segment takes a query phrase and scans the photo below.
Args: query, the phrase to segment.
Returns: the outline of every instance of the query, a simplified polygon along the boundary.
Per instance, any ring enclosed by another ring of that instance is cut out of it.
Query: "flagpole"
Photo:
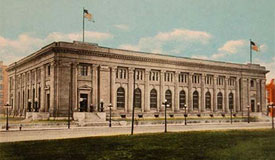
[[[84,15],[84,6],[83,8],[83,16],[82,14],[83,20],[83,43],[84,41],[84,28],[85,24]]]
[[[251,38],[249,44],[250,42],[250,62],[252,65],[252,53],[251,42]]]

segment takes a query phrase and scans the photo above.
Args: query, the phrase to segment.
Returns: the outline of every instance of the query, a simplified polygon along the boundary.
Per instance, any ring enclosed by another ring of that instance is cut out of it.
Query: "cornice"
[[[207,61],[201,60],[203,62],[189,62],[193,59],[185,58],[179,58],[171,60],[171,58],[167,55],[167,59],[163,54],[161,58],[160,55],[156,55],[156,57],[152,57],[149,53],[147,58],[146,55],[147,54],[143,53],[144,57],[140,57],[139,52],[129,51],[128,52],[133,54],[134,55],[119,53],[113,53],[112,51],[117,49],[110,49],[102,47],[88,48],[81,48],[77,46],[72,43],[58,42],[54,42],[44,47],[40,50],[10,65],[7,69],[7,71],[10,71],[16,67],[20,66],[33,60],[40,56],[44,55],[51,52],[56,53],[71,53],[75,54],[91,56],[100,57],[104,57],[113,59],[134,61],[152,63],[162,64],[166,64],[178,66],[183,66],[193,68],[210,68],[216,70],[242,72],[254,73],[265,74],[269,72],[260,66],[258,68],[254,66],[249,67],[249,65],[236,64],[232,63],[233,66],[229,66],[230,63],[224,62]],[[62,46],[62,43],[67,44]]]

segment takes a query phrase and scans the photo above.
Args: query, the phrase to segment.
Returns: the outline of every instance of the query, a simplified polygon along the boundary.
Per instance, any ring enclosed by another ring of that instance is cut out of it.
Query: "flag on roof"
[[[84,9],[84,17],[88,19],[90,22],[92,19],[92,14],[89,13],[88,10]]]
[[[251,41],[250,40],[251,49],[253,49],[253,50],[258,52],[259,51],[259,47],[257,46],[255,42]]]

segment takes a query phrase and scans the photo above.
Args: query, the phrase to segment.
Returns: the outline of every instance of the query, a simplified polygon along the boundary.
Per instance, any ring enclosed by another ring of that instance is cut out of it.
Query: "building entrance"
[[[251,100],[251,111],[254,112],[255,112],[255,100]]]
[[[80,94],[80,112],[87,112],[87,111],[88,105],[87,107],[88,103],[88,94]]]

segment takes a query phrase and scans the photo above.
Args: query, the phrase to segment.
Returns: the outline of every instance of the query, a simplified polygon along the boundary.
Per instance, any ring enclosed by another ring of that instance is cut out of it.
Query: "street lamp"
[[[166,134],[167,130],[167,116],[166,111],[167,113],[167,107],[169,107],[169,102],[168,104],[167,100],[166,98],[164,103],[162,103],[165,107],[165,131],[164,131]]]
[[[271,103],[270,101],[269,107],[271,110],[272,124],[272,129],[274,129],[274,108],[273,107],[275,106],[272,101]]]
[[[187,106],[185,103],[184,106],[183,106],[185,110],[184,116],[185,120],[185,125],[187,125],[186,119],[188,115],[187,114],[186,110]]]
[[[100,107],[100,112],[103,112],[103,108],[104,104],[103,100],[101,98]]]
[[[250,123],[250,106],[249,105],[247,106],[248,112],[248,123]]]
[[[111,121],[111,112],[112,104],[109,104],[108,108],[109,107],[110,108],[110,112],[109,123],[109,127],[111,127],[112,126]]]
[[[38,112],[38,98],[35,98],[35,112]]]
[[[6,131],[10,130],[9,129],[8,124],[8,115],[9,117],[8,109],[11,107],[8,102],[6,103],[8,104],[4,105],[7,110],[7,114],[6,123]]]
[[[31,106],[31,99],[28,99],[28,111],[31,112],[32,111]]]
[[[230,108],[230,115],[231,125],[232,123],[232,108]]]

